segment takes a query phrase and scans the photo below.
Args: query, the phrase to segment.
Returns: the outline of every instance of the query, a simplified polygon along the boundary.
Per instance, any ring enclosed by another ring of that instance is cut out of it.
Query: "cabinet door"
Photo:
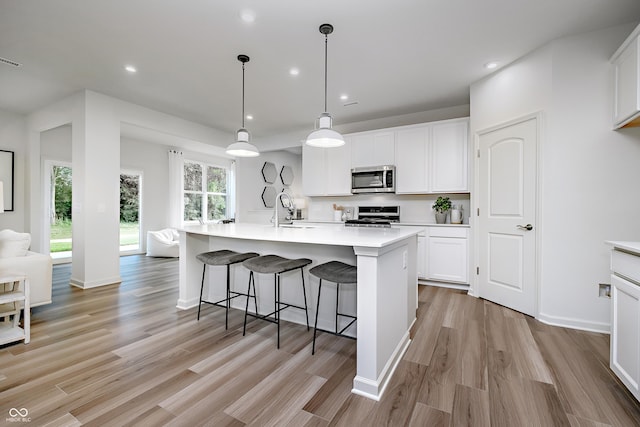
[[[417,275],[419,279],[426,279],[427,277],[426,271],[427,259],[426,236],[418,233],[417,244]]]
[[[428,237],[427,244],[427,278],[440,281],[468,283],[467,248],[467,239],[442,237]]]
[[[638,400],[640,397],[640,286],[612,274],[611,278],[612,286],[612,298],[610,360],[610,367]]]
[[[368,132],[366,133],[353,135],[352,140],[352,167],[361,167],[387,165],[391,165],[395,164],[395,152],[394,136],[393,132]]]
[[[453,192],[468,191],[467,173],[468,165],[467,157],[468,147],[468,123],[466,119],[465,121],[455,121],[432,125],[430,158],[431,182],[431,192]]]
[[[396,131],[396,193],[425,193],[429,192],[428,183],[427,153],[429,129],[428,127],[422,127]]]
[[[615,100],[614,121],[618,126],[636,114],[640,111],[639,98],[639,89],[640,71],[638,68],[640,42],[637,37],[614,62],[615,84]]]
[[[326,166],[323,175],[326,180],[325,194],[334,196],[341,195],[351,195],[351,142],[349,138],[345,138],[345,145],[334,148],[327,148],[325,155]]]
[[[303,146],[302,161],[302,177],[303,193],[307,196],[320,196],[325,195],[326,180],[325,153],[324,148],[313,147],[305,145]]]

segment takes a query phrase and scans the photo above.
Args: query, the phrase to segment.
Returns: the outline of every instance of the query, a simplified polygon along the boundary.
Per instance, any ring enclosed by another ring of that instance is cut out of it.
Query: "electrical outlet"
[[[612,297],[611,296],[611,285],[609,284],[600,283],[599,285],[598,283],[599,291],[599,297],[608,298]]]

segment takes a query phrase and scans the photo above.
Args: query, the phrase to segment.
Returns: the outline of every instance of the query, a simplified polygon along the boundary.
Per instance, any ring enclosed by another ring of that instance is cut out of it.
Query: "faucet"
[[[286,192],[282,192],[276,195],[274,206],[274,225],[277,229],[280,225],[279,214],[279,205],[281,204],[286,207],[289,213],[285,218],[285,223],[290,224],[293,222],[293,203],[290,196]],[[288,202],[289,203],[280,202],[285,196]]]

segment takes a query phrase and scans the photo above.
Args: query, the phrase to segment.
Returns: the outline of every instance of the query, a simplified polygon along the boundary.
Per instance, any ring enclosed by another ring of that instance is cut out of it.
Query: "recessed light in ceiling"
[[[252,115],[248,114],[246,116],[247,121],[248,120],[253,120],[254,117]]]
[[[496,62],[489,62],[484,65],[484,67],[487,69],[495,69],[498,65],[498,63]]]
[[[256,15],[254,11],[249,9],[245,9],[241,11],[240,16],[243,21],[247,23],[252,23],[255,21]]]
[[[289,74],[295,76],[299,75],[299,69],[294,67],[289,70]]]
[[[349,98],[348,95],[344,94],[343,94],[341,95],[340,96],[340,100],[345,101]]]
[[[137,70],[134,66],[130,65],[126,65],[125,68],[126,71],[130,73],[136,73],[137,71]]]

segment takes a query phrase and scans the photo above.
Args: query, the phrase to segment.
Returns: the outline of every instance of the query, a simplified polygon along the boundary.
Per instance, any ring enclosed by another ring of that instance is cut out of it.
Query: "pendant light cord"
[[[328,40],[328,36],[329,35],[325,34],[325,81],[324,102],[324,112],[327,112],[327,64],[327,60]]]
[[[245,108],[245,64],[243,61],[242,66],[242,127],[244,130],[245,126],[245,112],[244,114]]]

